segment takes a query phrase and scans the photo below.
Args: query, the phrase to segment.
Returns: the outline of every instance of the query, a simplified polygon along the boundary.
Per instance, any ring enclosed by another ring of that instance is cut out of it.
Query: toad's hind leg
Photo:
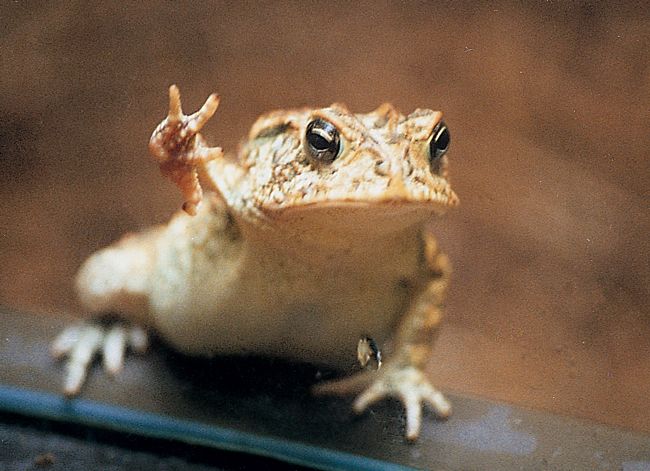
[[[433,236],[427,233],[423,238],[423,271],[427,280],[420,292],[416,293],[410,306],[399,326],[395,339],[395,352],[377,373],[365,372],[342,380],[316,385],[314,392],[324,394],[344,394],[361,392],[354,401],[354,412],[361,413],[372,404],[384,398],[392,396],[396,397],[404,404],[406,415],[406,438],[411,441],[418,437],[421,426],[422,405],[426,404],[440,417],[445,418],[451,414],[451,406],[442,393],[431,385],[424,371],[433,341],[437,338],[438,329],[442,316],[442,307],[451,270],[446,256],[438,251],[437,244]]]
[[[90,313],[107,313],[116,314],[130,322],[85,322],[68,327],[55,339],[51,346],[51,353],[55,358],[68,357],[63,391],[68,395],[74,395],[78,393],[86,378],[88,369],[97,353],[101,353],[105,370],[111,374],[117,374],[123,366],[125,352],[128,347],[139,352],[146,350],[147,342],[146,332],[141,325],[148,325],[148,299],[150,275],[153,269],[156,243],[162,228],[157,228],[138,234],[127,235],[116,243],[92,255],[83,265],[77,277],[76,287],[82,306]]]

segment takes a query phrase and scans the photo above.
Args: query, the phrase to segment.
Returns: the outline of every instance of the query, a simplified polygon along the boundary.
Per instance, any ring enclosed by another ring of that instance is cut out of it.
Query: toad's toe
[[[451,406],[442,393],[432,386],[422,371],[413,367],[397,368],[388,367],[379,374],[370,386],[366,389],[356,398],[353,406],[356,413],[362,413],[371,405],[385,398],[392,397],[397,397],[404,406],[406,418],[406,428],[405,435],[407,440],[412,441],[418,437],[422,421],[422,409],[425,403],[441,418],[447,418],[451,412]]]
[[[58,337],[51,344],[51,354],[56,358],[67,357],[63,390],[65,395],[74,396],[79,393],[87,377],[88,372],[96,355],[101,351],[104,369],[112,375],[116,375],[123,368],[125,352],[128,346],[138,352],[145,351],[148,343],[146,332],[141,327],[133,327],[117,324],[106,328],[99,324],[89,323],[76,325],[64,329]]]

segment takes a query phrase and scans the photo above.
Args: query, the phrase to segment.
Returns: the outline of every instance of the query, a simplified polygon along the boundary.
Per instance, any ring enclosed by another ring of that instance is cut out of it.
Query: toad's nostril
[[[376,174],[380,176],[388,176],[390,171],[390,166],[388,162],[384,160],[379,160],[375,162],[375,164],[374,169]]]

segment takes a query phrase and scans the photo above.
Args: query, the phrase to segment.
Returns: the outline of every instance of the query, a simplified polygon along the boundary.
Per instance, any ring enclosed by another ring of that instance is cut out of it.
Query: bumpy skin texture
[[[170,114],[153,132],[149,147],[164,174],[178,185],[187,201],[167,225],[129,236],[89,257],[78,274],[77,285],[82,304],[91,312],[115,311],[130,323],[107,328],[94,325],[75,326],[62,334],[52,347],[57,356],[70,356],[65,393],[78,394],[93,354],[102,348],[107,370],[118,372],[127,345],[142,349],[142,333],[128,324],[154,329],[179,351],[197,355],[229,353],[273,355],[337,367],[347,372],[354,368],[357,342],[367,334],[382,347],[385,364],[377,371],[365,371],[340,380],[316,385],[315,392],[325,394],[360,392],[353,407],[359,412],[383,397],[397,396],[406,408],[406,438],[415,440],[420,429],[422,404],[428,404],[441,418],[450,414],[450,405],[425,376],[424,367],[441,318],[450,269],[433,236],[424,229],[428,219],[459,203],[447,179],[447,156],[431,156],[430,141],[441,128],[441,113],[420,109],[404,117],[387,103],[369,114],[354,114],[338,103],[327,108],[277,111],[258,118],[237,156],[224,155],[220,148],[209,148],[198,132],[215,111],[219,100],[213,94],[198,113],[183,116],[177,87],[170,87]],[[328,122],[341,139],[333,162],[316,158],[307,138],[308,124],[318,119]]]

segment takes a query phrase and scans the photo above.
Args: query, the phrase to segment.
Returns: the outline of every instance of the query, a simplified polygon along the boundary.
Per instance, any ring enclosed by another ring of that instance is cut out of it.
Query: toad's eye
[[[305,149],[312,158],[324,163],[329,163],[333,161],[338,157],[340,149],[340,140],[339,133],[335,126],[327,121],[319,118],[310,122],[306,129]]]
[[[450,134],[445,123],[441,121],[437,124],[433,130],[429,146],[430,162],[433,164],[447,152],[450,144]]]

